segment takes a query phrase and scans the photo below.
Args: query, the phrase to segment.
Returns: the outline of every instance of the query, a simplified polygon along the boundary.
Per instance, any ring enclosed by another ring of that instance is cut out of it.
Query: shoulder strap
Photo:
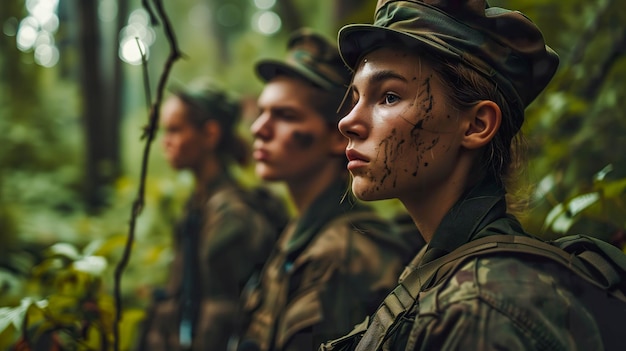
[[[543,257],[559,264],[572,271],[590,283],[608,292],[613,296],[626,302],[626,298],[621,291],[614,289],[621,281],[621,274],[604,257],[593,250],[583,250],[578,254],[570,253],[557,246],[536,239],[523,236],[505,235],[492,235],[466,243],[450,253],[416,268],[406,276],[402,282],[387,296],[373,317],[369,329],[378,331],[370,335],[366,332],[361,343],[371,346],[375,345],[374,350],[378,350],[388,336],[388,332],[398,320],[409,311],[417,299],[420,292],[426,290],[455,272],[459,266],[471,258],[492,253],[504,253],[527,254]],[[608,251],[611,256],[619,254],[619,249],[603,247],[602,251]],[[619,257],[617,264],[620,269],[625,261],[626,257]],[[602,277],[602,281],[598,280],[598,274]],[[584,237],[594,242],[592,238]]]
[[[561,248],[564,244],[557,242],[558,246],[531,237],[508,235],[493,235],[472,241],[460,247],[448,254],[419,267],[415,271],[408,275],[403,283],[415,298],[419,292],[426,289],[455,271],[458,266],[470,258],[485,254],[500,253],[526,254],[540,256],[562,265],[598,288],[609,291],[617,287],[622,282],[622,275],[611,262],[615,263],[619,269],[625,271],[624,264],[626,257],[620,250],[607,243],[605,247],[598,247],[601,243],[591,237],[575,236],[567,237],[558,241],[570,241],[569,246],[576,243],[585,244],[584,248],[579,249],[577,253],[568,251]],[[626,301],[623,295],[616,291],[613,295],[622,300]],[[596,246],[598,250],[589,249],[590,245]],[[596,251],[604,252],[608,259]]]

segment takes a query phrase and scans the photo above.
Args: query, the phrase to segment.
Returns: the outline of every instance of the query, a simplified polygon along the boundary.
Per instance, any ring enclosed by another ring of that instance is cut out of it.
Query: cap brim
[[[351,69],[355,69],[358,61],[364,54],[385,46],[389,46],[393,43],[402,45],[407,48],[411,49],[431,51],[437,52],[452,57],[460,58],[454,49],[442,43],[437,41],[433,38],[429,38],[427,33],[423,36],[409,34],[389,28],[365,24],[355,24],[345,26],[339,31],[338,38],[338,44],[340,53],[343,60]]]
[[[282,61],[267,59],[269,60],[263,60],[257,63],[255,67],[258,75],[264,82],[268,82],[277,76],[284,75],[297,77],[325,89],[331,89],[332,87],[325,81],[321,79],[315,74],[309,71],[304,68],[289,64]]]

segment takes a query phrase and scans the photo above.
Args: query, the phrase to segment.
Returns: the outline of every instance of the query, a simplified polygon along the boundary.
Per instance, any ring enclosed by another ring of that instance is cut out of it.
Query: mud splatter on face
[[[391,185],[394,189],[396,186],[398,174],[392,174],[392,167],[398,160],[402,153],[401,150],[405,143],[405,139],[399,137],[396,129],[394,128],[389,136],[383,139],[378,146],[378,153],[377,158],[382,158],[383,168],[383,175],[378,182],[376,189],[380,189],[386,181],[391,180]]]
[[[305,150],[311,147],[313,144],[315,140],[315,136],[313,134],[304,132],[296,131],[294,131],[291,136],[291,139],[294,145],[301,150]]]
[[[432,93],[431,84],[432,74],[431,76],[426,77],[420,85],[416,94],[414,104],[418,107],[417,120],[414,124],[410,132],[411,138],[410,142],[414,149],[417,153],[415,165],[415,169],[411,174],[415,177],[417,176],[420,165],[427,167],[428,163],[422,161],[426,153],[431,151],[439,142],[439,138],[438,137],[432,140],[430,144],[426,144],[422,139],[421,135],[425,128],[424,124],[435,117],[432,114],[433,108],[435,104],[435,99]]]

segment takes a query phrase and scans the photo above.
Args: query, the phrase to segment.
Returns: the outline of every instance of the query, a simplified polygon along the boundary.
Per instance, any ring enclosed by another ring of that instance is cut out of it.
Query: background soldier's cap
[[[355,70],[360,56],[377,48],[385,46],[392,42],[399,43],[408,47],[438,53],[461,61],[492,80],[507,98],[515,97],[523,109],[531,103],[550,81],[556,71],[559,62],[558,55],[546,45],[542,34],[537,26],[522,13],[495,7],[489,7],[485,0],[409,0],[405,1],[393,0],[379,0],[376,8],[374,24],[357,24],[344,26],[340,31],[338,40],[342,57],[348,66]]]
[[[232,129],[239,119],[241,114],[241,105],[239,100],[235,95],[219,85],[218,83],[208,78],[201,78],[185,86],[177,84],[173,84],[170,91],[187,103],[192,105],[198,108],[205,113],[205,120],[213,119],[218,121],[223,128],[228,130]]]
[[[305,28],[292,33],[287,45],[288,52],[285,60],[262,60],[256,64],[256,73],[266,82],[279,75],[286,75],[299,77],[327,91],[345,90],[350,81],[351,73],[342,60],[335,44],[319,34],[315,33],[309,29]]]

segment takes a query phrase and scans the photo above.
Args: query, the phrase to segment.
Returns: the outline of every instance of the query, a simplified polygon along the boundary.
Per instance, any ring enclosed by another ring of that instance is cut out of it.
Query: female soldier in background
[[[248,147],[234,132],[240,116],[240,105],[230,95],[213,84],[205,84],[197,88],[176,91],[165,102],[162,108],[163,143],[167,160],[176,170],[189,169],[194,176],[195,187],[186,205],[185,214],[175,231],[175,255],[167,287],[167,293],[155,304],[141,348],[145,350],[225,350],[228,338],[238,322],[238,300],[244,285],[251,275],[261,267],[267,258],[278,233],[282,228],[287,217],[283,207],[275,199],[245,190],[233,178],[229,170],[236,163],[245,164],[249,155]]]

